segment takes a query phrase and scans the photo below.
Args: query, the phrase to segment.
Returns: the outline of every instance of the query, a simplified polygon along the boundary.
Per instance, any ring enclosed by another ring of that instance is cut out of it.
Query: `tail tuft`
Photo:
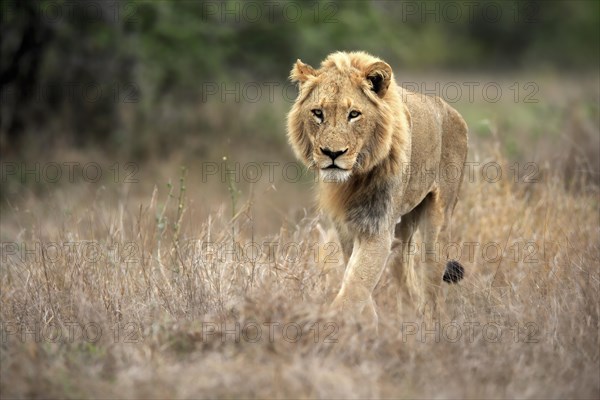
[[[464,268],[458,261],[454,260],[448,260],[445,271],[443,277],[443,281],[449,283],[456,283],[464,278]]]

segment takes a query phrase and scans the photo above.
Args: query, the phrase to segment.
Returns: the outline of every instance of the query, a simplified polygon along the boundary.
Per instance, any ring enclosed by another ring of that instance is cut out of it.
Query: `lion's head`
[[[292,68],[290,79],[299,84],[299,95],[288,116],[288,138],[297,156],[308,166],[317,169],[324,181],[344,182],[354,174],[360,174],[370,171],[388,157],[392,145],[395,126],[395,119],[391,112],[399,100],[391,68],[388,64],[363,52],[337,52],[326,58],[318,70],[298,60]]]

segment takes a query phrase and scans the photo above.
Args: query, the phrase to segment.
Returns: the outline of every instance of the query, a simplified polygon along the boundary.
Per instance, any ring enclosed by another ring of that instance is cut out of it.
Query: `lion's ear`
[[[290,76],[290,80],[295,83],[297,82],[302,83],[306,81],[311,77],[317,76],[318,72],[311,66],[302,62],[299,58],[294,65],[291,71]]]
[[[377,61],[368,67],[366,71],[366,79],[370,82],[371,88],[381,99],[384,96],[388,89],[392,78],[392,70],[390,66],[386,63],[382,61]]]

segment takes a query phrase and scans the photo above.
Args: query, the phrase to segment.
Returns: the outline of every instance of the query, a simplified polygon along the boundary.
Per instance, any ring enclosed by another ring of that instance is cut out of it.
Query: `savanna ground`
[[[598,171],[598,77],[560,77],[550,74],[532,77],[413,77],[405,80],[428,84],[469,81],[498,82],[504,90],[500,101],[467,97],[466,87],[455,107],[464,114],[470,127],[470,158],[473,174],[466,175],[451,228],[451,238],[467,271],[464,281],[447,289],[447,301],[436,320],[422,319],[411,302],[397,303],[398,288],[387,270],[374,293],[380,317],[378,336],[357,321],[341,320],[327,309],[341,282],[343,267],[335,236],[331,235],[327,220],[314,211],[311,173],[296,180],[296,169],[284,169],[293,159],[284,139],[284,117],[290,103],[229,105],[235,117],[207,112],[207,126],[215,132],[209,141],[191,137],[184,150],[133,165],[101,153],[67,150],[32,155],[27,167],[39,162],[41,171],[50,162],[98,162],[104,175],[95,184],[77,167],[72,182],[66,174],[52,183],[53,170],[35,180],[35,172],[23,181],[18,172],[23,165],[4,162],[1,234],[1,397],[6,398],[255,398],[600,398],[599,277],[600,249]],[[281,138],[267,140],[261,134],[260,125],[280,125]],[[256,169],[248,163],[257,162],[263,174],[255,183],[247,183]],[[222,171],[240,165],[239,179]],[[516,81],[521,90],[516,99],[509,87]]]

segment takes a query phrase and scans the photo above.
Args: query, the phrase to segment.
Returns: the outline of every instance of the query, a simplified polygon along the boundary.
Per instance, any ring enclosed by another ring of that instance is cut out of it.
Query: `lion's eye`
[[[318,109],[313,109],[311,111],[315,117],[320,118],[318,119],[323,119],[323,114],[322,110]]]
[[[359,111],[353,110],[349,113],[348,118],[349,120],[352,119],[356,118],[362,114]]]

